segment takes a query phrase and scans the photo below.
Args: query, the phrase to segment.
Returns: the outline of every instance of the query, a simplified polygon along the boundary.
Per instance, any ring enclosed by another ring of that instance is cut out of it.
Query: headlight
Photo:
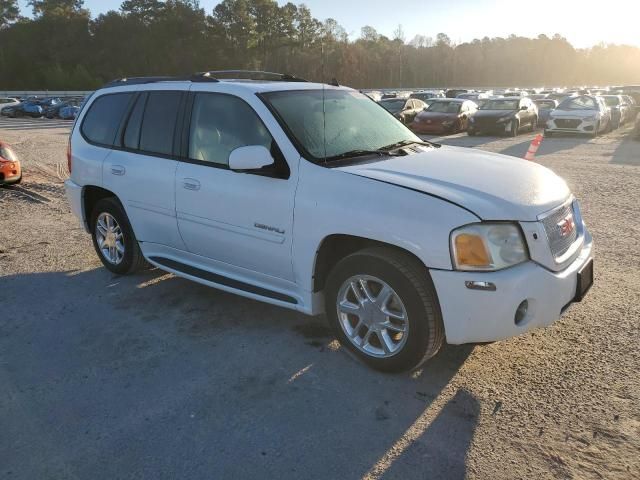
[[[595,121],[597,120],[597,116],[593,115],[595,116],[591,116],[583,119],[585,120],[583,121],[587,121],[587,122],[591,121]]]
[[[502,117],[496,122],[499,123],[505,123],[511,120],[511,116],[510,115],[508,116]]]
[[[475,118],[472,116],[473,117],[469,117],[469,121],[470,123],[474,123],[475,122]]]
[[[454,122],[452,121],[444,121],[443,120],[442,125],[446,127],[449,126],[453,125]]]
[[[454,266],[457,270],[474,271],[487,271],[498,270],[513,266],[526,261],[528,257],[527,249],[519,227],[515,224],[509,223],[478,223],[465,226],[453,231],[451,235],[451,250]]]

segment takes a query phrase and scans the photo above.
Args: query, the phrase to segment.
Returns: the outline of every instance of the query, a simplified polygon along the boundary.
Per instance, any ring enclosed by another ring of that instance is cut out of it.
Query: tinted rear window
[[[168,155],[172,155],[174,134],[182,92],[150,92],[147,102],[141,129],[140,140],[140,150],[147,152]]]
[[[138,98],[130,116],[127,125],[124,136],[124,147],[137,150],[139,148],[140,132],[143,115],[147,97],[147,93],[143,93]]]
[[[116,135],[124,115],[133,96],[133,93],[121,93],[119,94],[111,94],[102,96],[94,101],[86,115],[82,124],[81,131],[88,140],[94,143],[110,146],[114,145]]]

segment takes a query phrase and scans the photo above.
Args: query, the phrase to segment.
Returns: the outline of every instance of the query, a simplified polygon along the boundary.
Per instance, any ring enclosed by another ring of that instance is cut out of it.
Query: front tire
[[[147,263],[141,251],[123,207],[114,197],[99,200],[93,210],[91,217],[91,228],[93,244],[97,254],[105,267],[112,272],[121,275],[132,274],[145,267]]]
[[[512,122],[512,126],[510,131],[509,134],[512,137],[517,137],[519,132],[520,127],[519,122],[518,120],[513,120]]]
[[[444,329],[436,293],[427,269],[419,262],[407,254],[387,248],[376,247],[363,250],[350,255],[341,260],[330,273],[325,291],[326,312],[329,322],[341,344],[374,369],[389,372],[396,372],[415,369],[438,352],[444,340]]]

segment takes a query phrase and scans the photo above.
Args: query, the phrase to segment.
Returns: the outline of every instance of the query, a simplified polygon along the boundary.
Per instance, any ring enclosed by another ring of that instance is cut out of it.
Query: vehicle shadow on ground
[[[620,143],[618,147],[612,155],[611,163],[619,164],[623,165],[640,166],[640,140],[633,137],[633,133],[631,131]]]
[[[310,317],[215,290],[153,270],[132,277],[115,277],[101,268],[89,271],[24,274],[0,277],[4,300],[0,328],[0,422],[4,427],[0,439],[1,473],[16,478],[115,478],[132,471],[149,478],[363,478],[465,478],[466,457],[479,417],[479,402],[468,393],[451,387],[451,381],[471,353],[473,346],[446,347],[420,371],[389,376],[371,370],[344,352],[331,335],[324,319]]]

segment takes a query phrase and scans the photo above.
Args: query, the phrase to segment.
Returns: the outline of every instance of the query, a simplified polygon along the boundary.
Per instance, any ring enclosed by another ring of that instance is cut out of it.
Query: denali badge
[[[258,223],[254,223],[254,227],[272,232],[274,232],[283,235],[285,234],[285,230],[279,229],[279,228],[266,225]]]
[[[572,213],[570,213],[559,222],[557,224],[561,236],[564,237],[572,233],[575,228],[575,224]]]

